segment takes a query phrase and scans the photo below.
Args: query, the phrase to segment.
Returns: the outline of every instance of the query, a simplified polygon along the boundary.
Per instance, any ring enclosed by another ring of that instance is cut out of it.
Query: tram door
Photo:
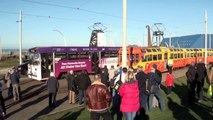
[[[99,69],[99,65],[98,67],[99,63],[99,60],[101,56],[100,57],[100,52],[91,52],[92,68],[92,71],[96,73],[97,73]]]
[[[41,73],[42,71],[41,75],[42,73],[42,78],[45,78],[50,77],[50,72],[52,72],[51,68],[52,60],[52,54],[48,53],[42,53],[41,56]]]
[[[167,68],[168,56],[169,58],[168,53],[164,53],[164,71],[168,70]]]

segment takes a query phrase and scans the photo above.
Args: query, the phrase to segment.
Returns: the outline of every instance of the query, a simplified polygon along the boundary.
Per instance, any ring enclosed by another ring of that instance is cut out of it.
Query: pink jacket
[[[120,88],[119,91],[119,93],[122,98],[121,102],[120,109],[122,112],[134,112],[138,111],[139,107],[140,107],[139,100],[139,96],[138,81],[137,81],[133,83],[123,83]]]
[[[172,86],[173,84],[174,79],[172,75],[173,74],[167,73],[166,78],[166,86]]]

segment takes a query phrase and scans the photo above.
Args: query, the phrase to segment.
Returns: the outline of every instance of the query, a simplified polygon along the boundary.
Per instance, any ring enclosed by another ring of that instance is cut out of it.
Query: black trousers
[[[49,107],[56,107],[56,93],[49,93]]]
[[[111,115],[108,110],[107,111],[102,113],[96,112],[91,112],[91,120],[99,120],[101,115],[104,119],[105,120],[113,120]]]
[[[171,94],[172,88],[172,86],[167,86],[167,95]]]
[[[195,101],[195,93],[196,81],[195,80],[191,82],[187,82],[188,92],[188,101],[190,105],[193,105]]]

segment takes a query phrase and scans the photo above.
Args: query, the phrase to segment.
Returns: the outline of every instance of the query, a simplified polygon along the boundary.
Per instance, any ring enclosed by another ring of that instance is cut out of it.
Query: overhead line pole
[[[208,34],[210,35],[209,38],[209,48],[211,48],[211,43],[212,45],[211,40],[212,42],[211,38],[211,35],[213,34]]]
[[[2,58],[3,52],[2,51],[2,47],[1,36],[0,37],[0,61]]]
[[[208,27],[208,23],[207,18],[208,20],[207,15],[207,11],[205,9],[205,64],[207,67],[207,39]]]
[[[19,29],[20,27],[19,34],[19,61],[21,65],[22,61],[22,12],[20,9],[20,20],[18,21],[19,23]]]
[[[127,52],[126,48],[127,34],[127,20],[126,22],[127,18],[127,0],[123,0],[123,32],[122,37],[123,41],[122,50],[122,68],[127,66]]]

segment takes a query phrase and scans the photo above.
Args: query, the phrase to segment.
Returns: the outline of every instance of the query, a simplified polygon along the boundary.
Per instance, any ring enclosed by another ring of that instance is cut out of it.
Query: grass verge
[[[162,91],[164,98],[166,106],[166,110],[162,112],[159,108],[155,108],[153,112],[149,112],[147,109],[147,115],[149,120],[209,120],[213,119],[213,118],[210,107],[212,104],[209,98],[205,97],[208,86],[209,85],[205,84],[204,91],[204,100],[200,103],[196,103],[195,105],[191,106],[188,105],[188,96],[187,92],[186,79],[185,77],[180,77],[182,78],[175,79],[174,86],[172,90],[172,94],[171,95],[167,97],[165,93],[166,89],[166,88],[163,84],[162,89]],[[79,108],[75,108],[60,112],[53,114],[40,117],[39,120],[89,120],[90,118],[90,114],[85,107],[77,107]],[[125,119],[123,116],[123,120]]]
[[[7,60],[1,61],[0,62],[0,69],[5,68],[6,68],[18,65],[19,63],[19,59],[17,58],[12,58]]]

